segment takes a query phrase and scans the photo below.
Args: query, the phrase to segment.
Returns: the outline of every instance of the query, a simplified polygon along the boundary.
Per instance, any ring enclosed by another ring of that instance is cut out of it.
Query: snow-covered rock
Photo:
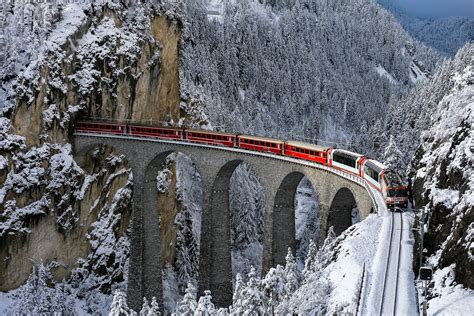
[[[419,208],[426,205],[430,216],[429,224],[424,247],[428,249],[429,261],[437,271],[449,266],[452,271],[452,279],[456,282],[472,289],[474,285],[474,278],[472,272],[474,266],[473,245],[474,197],[474,158],[472,145],[474,137],[474,44],[470,43],[461,49],[454,60],[445,65],[445,69],[449,69],[449,74],[444,82],[440,80],[431,86],[434,90],[441,91],[443,95],[438,104],[434,107],[429,127],[422,135],[421,143],[412,162],[412,173],[415,179],[414,184],[415,205]]]

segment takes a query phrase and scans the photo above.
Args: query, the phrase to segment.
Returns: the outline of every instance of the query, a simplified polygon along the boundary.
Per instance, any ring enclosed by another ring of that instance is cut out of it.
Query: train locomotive
[[[182,141],[217,146],[221,146],[274,154],[313,162],[346,172],[364,179],[370,186],[382,193],[388,208],[393,209],[406,208],[408,204],[407,188],[402,182],[398,174],[377,161],[368,158],[363,155],[346,150],[294,141],[286,141],[263,137],[192,129],[169,127],[156,127],[133,124],[124,124],[100,121],[77,121],[74,126],[75,132],[84,133],[119,135],[131,137],[141,137],[154,138],[172,141]]]

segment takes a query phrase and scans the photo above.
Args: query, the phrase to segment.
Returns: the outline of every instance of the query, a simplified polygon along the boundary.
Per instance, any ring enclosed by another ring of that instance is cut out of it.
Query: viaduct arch
[[[329,226],[334,225],[339,233],[351,225],[346,219],[347,210],[355,204],[358,208],[362,219],[368,216],[376,207],[362,180],[340,173],[336,173],[328,168],[310,163],[289,158],[226,148],[187,143],[109,135],[94,135],[77,133],[73,138],[74,150],[77,162],[82,163],[89,149],[103,145],[113,147],[128,159],[134,180],[131,252],[128,287],[128,300],[132,308],[137,309],[141,307],[143,297],[150,299],[155,295],[162,303],[161,256],[159,213],[156,196],[156,174],[167,156],[173,152],[181,152],[192,160],[201,176],[203,191],[203,205],[199,281],[199,290],[211,289],[217,306],[229,306],[232,302],[232,282],[229,195],[230,178],[236,167],[244,161],[253,167],[264,190],[264,232],[263,271],[267,271],[273,264],[283,263],[288,247],[295,245],[294,198],[297,187],[302,178],[306,176],[316,190],[319,202],[321,231],[319,240],[324,240]]]

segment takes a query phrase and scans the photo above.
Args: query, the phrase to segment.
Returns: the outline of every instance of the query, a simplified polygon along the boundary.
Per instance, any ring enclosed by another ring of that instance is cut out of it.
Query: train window
[[[333,160],[342,164],[349,166],[353,168],[356,168],[356,162],[355,158],[345,154],[336,152],[336,153],[333,154]]]
[[[379,172],[371,168],[367,165],[365,165],[364,170],[367,175],[373,179],[378,182],[379,180]]]

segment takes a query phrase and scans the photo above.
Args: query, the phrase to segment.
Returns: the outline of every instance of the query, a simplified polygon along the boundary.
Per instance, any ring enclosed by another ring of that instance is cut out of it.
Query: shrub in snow
[[[172,172],[168,169],[167,168],[165,169],[160,171],[157,176],[156,180],[157,182],[157,189],[159,193],[164,193],[168,192],[169,185],[171,180]]]

